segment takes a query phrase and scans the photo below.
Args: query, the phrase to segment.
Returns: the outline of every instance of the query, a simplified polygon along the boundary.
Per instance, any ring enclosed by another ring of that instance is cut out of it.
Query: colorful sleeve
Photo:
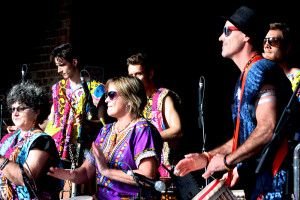
[[[159,143],[159,141],[155,141],[156,139],[154,136],[155,129],[154,129],[147,123],[141,123],[143,124],[138,124],[136,128],[136,134],[134,140],[134,146],[135,144],[134,153],[134,159],[137,167],[140,163],[142,159],[152,157],[154,156],[157,160],[159,163],[159,159],[160,155],[158,155],[159,150],[157,148],[156,143]]]
[[[291,80],[292,88],[292,89],[294,92],[297,87],[300,80],[300,69],[297,73],[296,72],[294,77],[293,78],[295,79]],[[298,90],[296,95],[298,96],[299,101],[300,103],[300,89]]]

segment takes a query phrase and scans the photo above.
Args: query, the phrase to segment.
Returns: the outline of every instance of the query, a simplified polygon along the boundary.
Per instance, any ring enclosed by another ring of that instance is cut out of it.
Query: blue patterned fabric
[[[276,93],[279,111],[278,113],[281,114],[288,102],[292,94],[291,86],[289,81],[280,67],[270,60],[262,59],[253,64],[249,70],[246,78],[240,111],[240,124],[238,146],[244,143],[251,134],[257,125],[255,111],[255,104],[257,92],[259,91],[260,87],[263,83],[269,83],[276,86]],[[238,164],[238,170],[241,181],[248,182],[248,187],[245,188],[246,198],[247,200],[252,195],[251,199],[256,199],[260,194],[264,194],[264,199],[281,199],[282,197],[286,181],[286,177],[287,169],[283,169],[286,167],[281,167],[273,179],[272,174],[272,161],[268,163],[266,168],[262,174],[256,176],[255,171],[260,154],[259,154],[254,158],[250,159]],[[241,90],[241,79],[239,78],[236,84],[232,107],[232,116],[235,127],[238,113]],[[258,177],[254,181],[253,177]]]

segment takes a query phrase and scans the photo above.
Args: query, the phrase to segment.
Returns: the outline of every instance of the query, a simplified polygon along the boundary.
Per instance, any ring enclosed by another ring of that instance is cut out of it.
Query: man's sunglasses
[[[264,45],[268,42],[269,45],[274,47],[278,47],[279,45],[280,39],[279,38],[271,37],[267,37],[269,38],[265,38],[263,42],[263,46],[266,46]]]
[[[231,34],[232,31],[239,31],[237,30],[239,29],[234,26],[226,26],[223,28],[223,32],[226,38],[227,37]]]
[[[24,107],[18,106],[20,107],[11,107],[11,113],[14,113],[16,111],[19,113],[21,113],[25,110],[31,107]]]
[[[110,101],[112,101],[118,98],[120,95],[117,91],[109,91],[106,95],[106,99],[108,97]]]

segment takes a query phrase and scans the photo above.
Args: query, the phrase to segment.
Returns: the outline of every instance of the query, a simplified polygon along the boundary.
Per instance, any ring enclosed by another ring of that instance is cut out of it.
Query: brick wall
[[[39,17],[38,22],[34,24],[35,28],[34,30],[39,32],[31,36],[28,42],[23,42],[26,44],[24,48],[26,53],[20,54],[15,57],[17,64],[12,65],[10,69],[7,69],[6,82],[0,85],[1,94],[0,99],[4,95],[11,86],[19,82],[21,78],[21,66],[25,65],[21,63],[26,63],[27,67],[27,72],[25,76],[26,79],[36,82],[48,92],[50,102],[52,103],[51,92],[51,86],[62,78],[57,72],[57,67],[50,64],[50,53],[56,45],[67,42],[70,42],[70,32],[71,22],[72,0],[45,0],[36,7],[38,8],[31,8],[28,12],[33,12],[37,9],[39,9],[39,13],[32,17]],[[12,125],[11,115],[8,111],[4,99],[3,112],[2,117],[4,121],[2,128],[2,136],[7,133],[5,124]],[[30,23],[24,25],[27,31],[31,29]],[[29,16],[25,19],[31,19]],[[16,47],[20,49],[20,46]]]
[[[50,54],[54,47],[61,43],[70,42],[70,36],[71,14],[72,0],[64,0],[57,2],[57,13],[53,13],[52,17],[48,19],[43,23],[46,23],[45,29],[44,31],[45,35],[35,47],[33,47],[34,50],[30,61],[28,64],[28,78],[36,82],[45,89],[51,98],[51,86],[62,78],[57,72],[57,67],[49,63]]]

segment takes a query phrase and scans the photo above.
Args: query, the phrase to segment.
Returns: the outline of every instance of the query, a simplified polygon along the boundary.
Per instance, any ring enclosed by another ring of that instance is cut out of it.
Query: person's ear
[[[152,70],[150,70],[149,75],[149,79],[152,80],[155,74],[155,72],[152,68]]]
[[[77,67],[78,61],[77,59],[73,59],[72,62],[72,64],[76,67]]]

